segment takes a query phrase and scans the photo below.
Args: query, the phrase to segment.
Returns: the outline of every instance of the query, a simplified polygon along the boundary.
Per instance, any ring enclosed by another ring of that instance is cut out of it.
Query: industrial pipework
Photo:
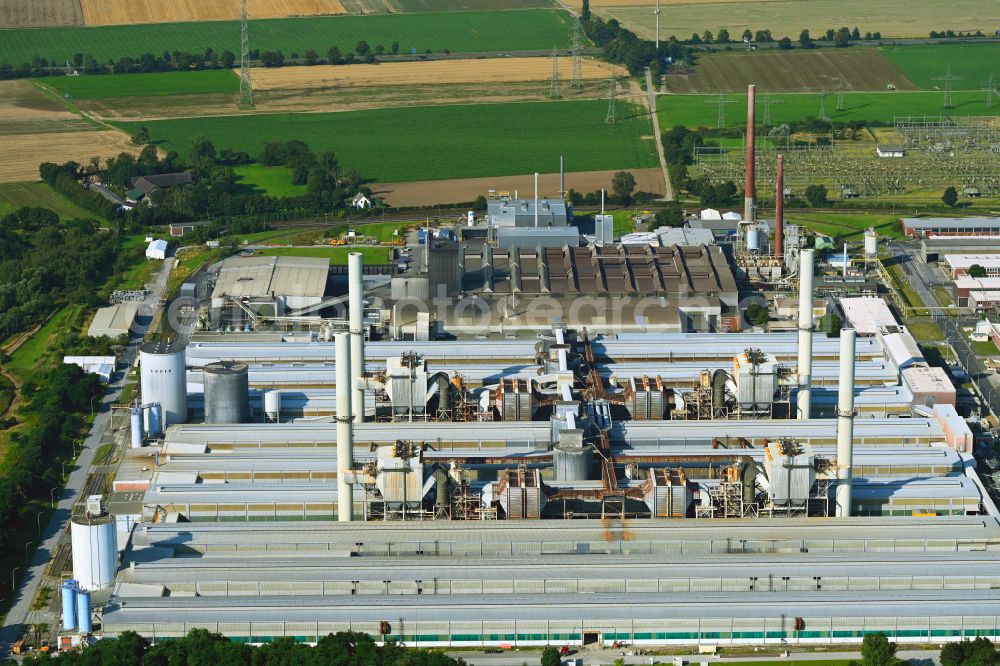
[[[364,309],[363,300],[364,296],[363,279],[363,255],[359,252],[351,252],[349,256],[348,267],[349,289],[349,318],[351,369],[350,385],[354,391],[351,402],[353,422],[358,423],[364,422],[365,416],[364,410],[365,406],[364,391],[360,380],[365,375],[364,352]],[[430,243],[429,237],[426,242]]]
[[[352,391],[347,388],[351,386],[352,366],[349,333],[338,333],[335,337],[337,368],[336,414],[337,430],[337,457],[338,521],[348,522],[353,520],[353,488],[348,478],[353,466],[353,450]]]
[[[779,154],[777,158],[776,187],[775,216],[775,231],[774,254],[775,258],[782,260],[784,253],[783,205],[784,191],[784,170],[783,155]]]
[[[840,367],[838,399],[836,512],[836,517],[851,517],[851,497],[853,442],[853,430],[855,413],[854,406],[855,354],[856,331],[852,328],[843,328],[840,333]]]
[[[749,222],[755,221],[755,96],[755,84],[749,84],[748,91],[747,124],[746,135],[745,198],[744,221]]]
[[[813,316],[812,312],[814,265],[814,250],[805,248],[800,254],[799,283],[798,359],[797,363],[798,381],[798,390],[796,403],[799,419],[806,420],[811,419],[811,383]]]

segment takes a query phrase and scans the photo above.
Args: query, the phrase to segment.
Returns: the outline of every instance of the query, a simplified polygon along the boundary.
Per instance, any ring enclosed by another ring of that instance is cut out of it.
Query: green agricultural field
[[[95,99],[183,95],[207,93],[239,92],[239,78],[230,70],[207,70],[205,71],[124,74],[114,75],[85,75],[73,77],[60,76],[48,78],[38,81],[54,88],[62,95],[75,99]]]
[[[829,212],[817,213],[801,213],[791,209],[786,211],[785,219],[788,223],[803,226],[815,232],[831,236],[837,242],[862,242],[865,229],[873,226],[880,237],[903,238],[897,215],[862,214]]]
[[[40,182],[33,183],[14,183],[0,184],[0,215],[5,215],[25,206],[47,208],[57,213],[62,220],[75,219],[92,219],[98,216],[77,206],[59,194],[50,189],[47,184]]]
[[[536,171],[562,154],[575,171],[657,167],[650,120],[636,105],[621,103],[619,123],[604,124],[608,102],[597,100],[484,105],[462,105],[385,109],[323,114],[287,114],[198,118],[143,122],[160,148],[187,154],[192,139],[200,134],[212,140],[217,149],[230,148],[258,154],[266,141],[305,140],[315,152],[333,151],[346,168],[358,170],[363,177],[385,182],[398,182],[524,174]],[[139,123],[117,123],[130,134]]]
[[[335,44],[344,52],[353,51],[359,40],[366,40],[373,48],[380,43],[388,50],[393,41],[399,41],[401,52],[473,51],[481,52],[569,47],[572,18],[568,12],[542,9],[500,11],[322,17],[254,20],[249,29],[253,47],[262,51],[282,50],[286,57],[312,49],[323,55]],[[0,61],[15,64],[26,63],[38,56],[60,64],[77,53],[92,55],[100,62],[127,56],[136,57],[144,53],[183,52],[203,52],[208,48],[239,53],[240,28],[236,20],[124,26],[45,28],[26,30],[0,30]]]
[[[239,184],[259,193],[263,193],[275,197],[286,197],[302,195],[307,189],[305,185],[296,185],[292,183],[292,173],[289,167],[270,167],[259,164],[237,165],[234,170],[238,178]]]
[[[826,114],[832,121],[851,121],[892,122],[894,117],[907,115],[960,116],[995,115],[996,111],[987,108],[985,94],[977,91],[960,91],[953,93],[953,109],[941,109],[943,93],[937,92],[894,92],[844,93],[845,111],[837,111],[834,94],[826,98]],[[718,95],[664,95],[657,99],[661,125],[666,128],[678,125],[693,127],[716,127]],[[801,93],[771,95],[782,102],[771,107],[772,125],[819,116],[821,100],[817,94]],[[725,97],[736,102],[727,105],[725,116],[726,126],[743,126],[746,122],[746,95],[733,95]],[[758,120],[762,112],[758,108]]]
[[[902,46],[884,47],[882,51],[886,58],[895,63],[907,76],[913,82],[923,89],[943,89],[945,82],[934,79],[945,75],[949,67],[953,76],[962,77],[951,85],[957,90],[984,90],[991,73],[994,77],[994,85],[1000,87],[1000,43],[993,42],[980,44],[945,44],[922,46]]]
[[[384,247],[309,247],[305,248],[291,247],[271,248],[258,251],[257,254],[265,256],[285,256],[318,257],[329,258],[331,265],[346,265],[348,261],[348,255],[353,252],[358,252],[362,253],[364,264],[386,264],[391,262],[392,250]]]

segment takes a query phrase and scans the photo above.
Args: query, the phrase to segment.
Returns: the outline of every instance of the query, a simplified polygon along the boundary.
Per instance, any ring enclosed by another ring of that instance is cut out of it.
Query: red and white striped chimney
[[[744,220],[750,222],[755,220],[755,117],[755,84],[749,84],[748,90],[747,128],[746,133],[745,199]]]
[[[784,182],[784,172],[783,155],[779,154],[777,158],[776,191],[775,216],[775,229],[774,256],[779,260],[783,258],[784,252],[783,244],[784,240],[783,235],[783,204]]]

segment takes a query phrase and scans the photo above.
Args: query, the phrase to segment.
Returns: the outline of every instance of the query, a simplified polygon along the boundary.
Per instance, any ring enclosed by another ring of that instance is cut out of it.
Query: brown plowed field
[[[122,152],[137,153],[137,149],[123,132],[115,131],[85,131],[87,132],[27,134],[0,136],[0,154],[6,157],[0,161],[0,182],[14,182],[37,181],[39,177],[39,164],[44,161],[62,163],[72,160],[86,164],[94,155],[103,158],[115,156]]]
[[[485,196],[489,190],[530,192],[533,187],[533,174],[517,176],[476,178],[396,183],[374,183],[370,185],[375,195],[385,199],[387,203],[395,207],[410,206],[426,206],[471,201],[480,195]],[[565,188],[585,193],[601,189],[610,189],[615,169],[605,171],[571,172],[565,174]],[[629,169],[636,180],[636,190],[663,194],[664,185],[661,171],[657,168]],[[559,173],[540,175],[539,192],[555,195],[559,188]]]
[[[0,0],[0,28],[18,28],[83,25],[83,14],[79,0]]]
[[[84,24],[88,26],[238,19],[241,13],[241,0],[81,0]],[[248,13],[253,19],[341,14],[346,12],[339,0],[248,0]]]
[[[878,50],[869,48],[852,48],[843,50],[827,49],[812,51],[731,53],[707,55],[699,58],[693,73],[686,75],[671,75],[667,77],[667,87],[673,93],[708,93],[745,92],[749,83],[756,83],[759,90],[769,92],[805,92],[837,89],[841,81],[846,91],[885,91],[887,83],[892,83],[900,90],[917,90],[917,86],[913,84],[897,66],[884,57]]]
[[[254,85],[257,90],[302,89],[341,87],[372,87],[430,84],[473,83],[508,83],[550,80],[552,68],[551,58],[494,58],[490,59],[385,63],[376,65],[289,67],[277,69],[259,69],[254,72]],[[582,74],[583,79],[603,79],[611,77],[611,69],[609,65],[586,57],[583,61]],[[568,86],[571,69],[570,58],[559,58],[559,67],[562,84]]]
[[[80,118],[75,114],[66,111],[62,104],[44,95],[37,87],[27,80],[0,81],[0,126],[9,121],[68,120]]]

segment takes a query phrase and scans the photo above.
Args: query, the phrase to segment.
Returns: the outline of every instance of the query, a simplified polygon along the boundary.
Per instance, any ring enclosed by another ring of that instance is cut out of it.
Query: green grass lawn
[[[897,116],[918,115],[940,116],[995,115],[996,109],[987,109],[985,93],[978,91],[958,91],[953,93],[954,108],[941,109],[943,95],[939,92],[881,92],[844,93],[844,111],[836,111],[834,97],[828,97],[826,101],[826,114],[833,121],[857,121],[890,122]],[[658,97],[657,104],[661,125],[665,130],[676,125],[716,128],[717,105],[718,95],[663,95]],[[781,101],[771,108],[772,122],[776,124],[820,116],[821,99],[817,93],[783,93],[770,96]],[[737,103],[727,105],[725,117],[726,127],[744,126],[746,122],[746,95],[727,95],[726,99],[736,99]]]
[[[977,355],[984,356],[995,356],[1000,354],[1000,350],[993,341],[989,340],[984,341],[970,341],[971,346]]]
[[[800,213],[792,210],[786,210],[785,218],[788,223],[800,225],[817,232],[831,236],[838,242],[858,242],[863,240],[864,231],[869,227],[874,227],[880,237],[901,238],[902,233],[899,227],[898,216],[890,215],[843,213]]]
[[[944,44],[920,46],[894,46],[881,48],[883,55],[898,66],[914,84],[928,90],[943,89],[944,82],[935,79],[944,75],[950,67],[952,74],[962,78],[952,83],[955,90],[984,90],[990,73],[995,76],[995,86],[1000,80],[1000,68],[995,65],[1000,62],[1000,44],[994,42],[979,44]]]
[[[76,99],[93,99],[161,96],[226,92],[239,92],[239,78],[229,69],[185,72],[143,73],[110,75],[83,75],[74,77],[58,76],[37,80],[41,83],[51,86],[61,94]]]
[[[50,209],[57,213],[62,220],[75,219],[95,219],[97,215],[77,206],[42,182],[10,183],[0,184],[0,215],[5,215],[23,207],[41,207]]]
[[[28,376],[36,367],[49,349],[53,338],[57,336],[62,326],[83,306],[75,305],[67,305],[59,310],[29,339],[11,354],[11,359],[5,367],[23,377]]]
[[[13,402],[16,391],[13,383],[4,375],[0,375],[0,415],[3,415],[8,409]]]
[[[352,226],[356,233],[369,238],[374,238],[380,242],[389,242],[404,236],[404,229],[409,226],[413,226],[418,223],[408,222],[391,222],[387,223],[358,224]],[[393,232],[399,230],[399,236],[395,236]]]
[[[318,257],[329,258],[331,265],[346,265],[348,261],[348,255],[353,252],[358,252],[362,254],[364,263],[377,264],[386,264],[391,262],[392,250],[388,248],[378,247],[318,247],[298,248],[294,247],[272,248],[258,251],[257,254],[265,256],[285,256]]]
[[[622,121],[609,125],[604,122],[608,102],[598,100],[395,108],[338,113],[258,115],[168,120],[142,123],[162,149],[188,154],[192,138],[201,134],[212,140],[217,149],[230,148],[258,154],[265,142],[299,139],[308,143],[314,152],[333,151],[346,168],[359,170],[363,177],[385,182],[394,182],[525,174],[537,171],[548,155],[564,155],[574,171],[654,167],[658,164],[652,138],[651,123],[638,106],[622,103]],[[139,123],[117,123],[125,131],[131,134]]]
[[[565,48],[569,46],[572,20],[569,12],[545,9],[528,9],[519,11],[456,12],[417,14],[376,14],[372,15],[253,20],[249,28],[253,48],[263,51],[281,50],[286,57],[312,49],[324,56],[330,47],[336,45],[343,52],[353,51],[358,40],[366,40],[373,48],[380,43],[387,49],[397,40],[402,53],[446,50],[483,52],[508,50]],[[135,58],[144,53],[160,54],[166,51],[203,52],[209,47],[220,53],[226,50],[236,54],[240,53],[240,29],[238,20],[97,27],[72,27],[0,30],[0,61],[19,65],[39,56],[60,64],[77,53],[92,55],[100,62],[127,56]]]
[[[905,323],[912,336],[919,341],[941,341],[945,340],[945,336],[938,324],[932,321],[910,320]]]
[[[259,164],[238,165],[233,169],[238,177],[239,184],[256,193],[269,195],[275,197],[285,197],[303,195],[308,188],[304,185],[296,185],[292,183],[292,170],[288,167],[270,167]]]

